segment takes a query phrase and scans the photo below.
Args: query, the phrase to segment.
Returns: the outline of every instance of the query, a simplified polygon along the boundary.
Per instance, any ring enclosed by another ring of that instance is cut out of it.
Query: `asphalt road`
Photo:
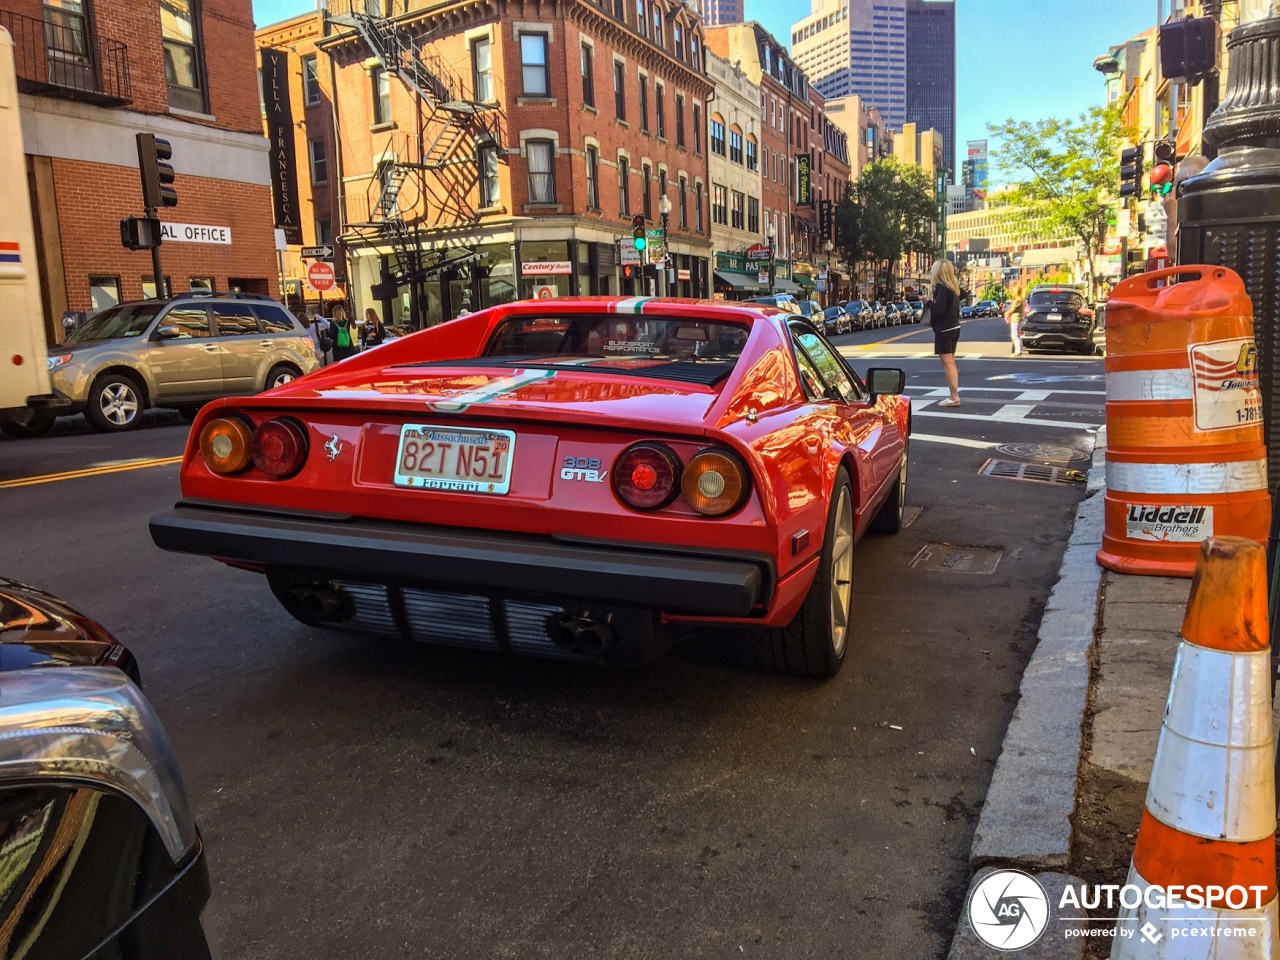
[[[312,630],[284,615],[257,576],[153,547],[145,523],[179,496],[176,464],[188,431],[174,415],[157,413],[136,433],[104,437],[69,419],[42,441],[0,441],[0,521],[7,533],[0,573],[56,591],[108,625],[140,658],[145,685],[175,744],[205,838],[215,885],[214,909],[225,955],[232,958],[675,958],[942,957],[959,914],[972,833],[1083,486],[978,476],[997,443],[1046,444],[1086,451],[1103,416],[1102,362],[1096,358],[1010,357],[1003,322],[995,319],[966,323],[959,354],[963,405],[949,411],[929,331],[909,327],[836,338],[858,371],[875,364],[905,367],[915,406],[909,501],[920,512],[900,535],[863,540],[855,570],[857,620],[848,661],[838,678],[822,684],[741,672],[714,646],[684,648],[641,670],[607,670],[395,643]],[[993,572],[966,572],[984,553],[999,553]]]

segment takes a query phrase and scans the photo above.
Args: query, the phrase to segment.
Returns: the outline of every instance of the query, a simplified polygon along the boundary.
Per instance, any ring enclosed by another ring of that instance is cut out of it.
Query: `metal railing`
[[[0,9],[0,25],[7,29],[13,38],[18,87],[22,91],[112,105],[128,104],[132,100],[128,52],[126,44],[99,36],[83,15],[50,9],[43,20]]]

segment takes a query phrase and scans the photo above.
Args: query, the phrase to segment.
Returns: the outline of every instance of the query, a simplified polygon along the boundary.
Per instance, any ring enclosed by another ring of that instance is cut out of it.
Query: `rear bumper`
[[[632,607],[692,616],[744,617],[770,598],[776,581],[774,558],[766,554],[702,553],[645,544],[574,540],[353,518],[346,516],[257,511],[238,505],[185,500],[150,521],[151,538],[162,549],[214,557],[262,567],[312,571],[320,575],[468,590],[492,595],[533,597]]]
[[[1047,346],[1079,346],[1092,343],[1092,330],[1067,330],[1055,328],[1048,329],[1029,327],[1024,323],[1021,329],[1021,338],[1026,345]]]

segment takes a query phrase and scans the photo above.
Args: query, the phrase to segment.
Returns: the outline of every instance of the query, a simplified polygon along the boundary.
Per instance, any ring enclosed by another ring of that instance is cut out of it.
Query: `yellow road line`
[[[36,485],[66,480],[84,478],[153,467],[181,464],[182,456],[171,457],[131,461],[94,467],[54,474],[0,481],[0,489]]]

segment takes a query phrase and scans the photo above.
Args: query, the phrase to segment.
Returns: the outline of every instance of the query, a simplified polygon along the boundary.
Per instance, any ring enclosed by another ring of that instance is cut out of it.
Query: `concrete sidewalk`
[[[1090,938],[1066,935],[1067,928],[1084,929],[1088,921],[1081,915],[1063,917],[1057,906],[1057,893],[1065,883],[1123,883],[1143,805],[1191,580],[1114,574],[1099,567],[1094,556],[1103,536],[1105,429],[1099,435],[1085,501],[1081,502],[1059,575],[1041,623],[1039,641],[1022,679],[1019,704],[1011,721],[980,818],[970,856],[972,890],[994,868],[1018,869],[1038,877],[1051,900],[1049,927],[1037,942],[1017,954],[1027,959],[1084,957]],[[970,927],[964,905],[949,954],[951,960],[1009,956],[982,943]]]

